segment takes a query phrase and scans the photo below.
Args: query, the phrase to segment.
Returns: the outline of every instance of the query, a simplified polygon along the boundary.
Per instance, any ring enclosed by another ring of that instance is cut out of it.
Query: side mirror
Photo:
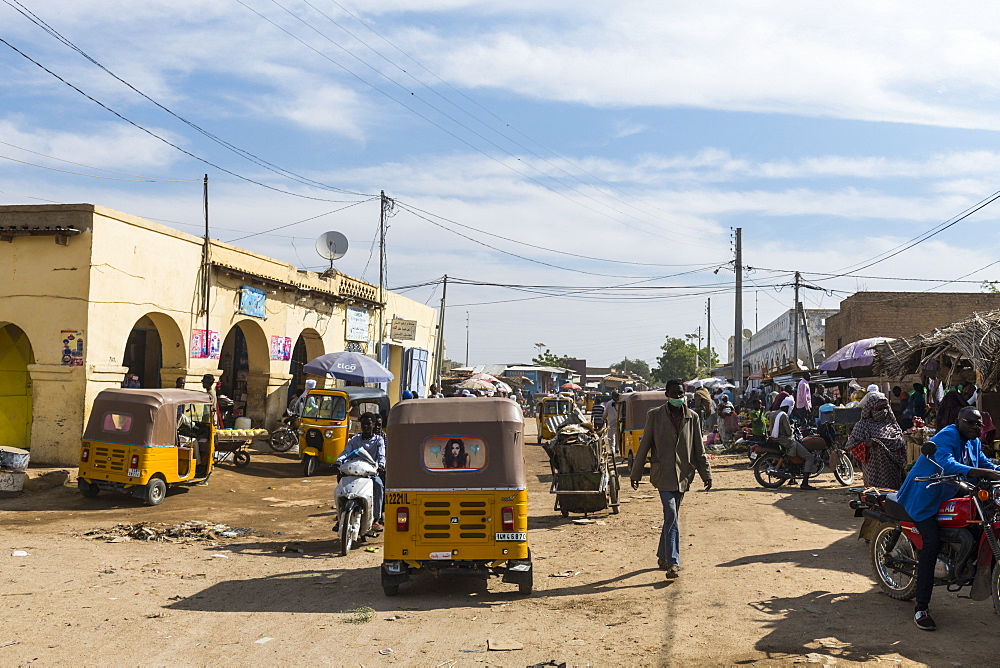
[[[936,444],[932,441],[926,441],[921,447],[921,453],[927,457],[931,457],[935,454],[936,450]]]

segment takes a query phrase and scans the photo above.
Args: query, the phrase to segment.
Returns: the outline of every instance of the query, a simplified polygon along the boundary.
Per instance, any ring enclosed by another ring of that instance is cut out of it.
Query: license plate
[[[452,559],[452,555],[451,551],[444,551],[440,552],[431,552],[429,556],[431,560],[448,560]]]
[[[127,476],[130,477],[140,477],[141,473],[140,469],[136,468],[129,468],[127,471]]]
[[[509,532],[507,533],[495,533],[495,542],[526,542],[526,532]]]

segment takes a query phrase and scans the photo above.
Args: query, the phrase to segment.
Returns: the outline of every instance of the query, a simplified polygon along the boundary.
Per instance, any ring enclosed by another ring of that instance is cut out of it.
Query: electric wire
[[[107,180],[134,182],[157,183],[189,183],[202,180],[200,179],[186,179],[182,180],[178,179],[128,178],[104,176],[71,171],[29,162],[17,159],[4,155],[0,155],[0,159],[4,159],[12,162],[57,172],[79,176]]]
[[[325,184],[294,173],[277,166],[250,152],[235,146],[173,111],[116,74],[92,57],[46,22],[28,9],[17,0],[3,0],[3,2],[14,9],[31,22],[58,41],[74,51],[112,77],[154,105],[212,141],[263,168],[302,184],[342,193],[360,196],[371,196],[367,194],[355,192]]]
[[[351,203],[337,209],[313,216],[290,223],[274,227],[264,231],[256,232],[232,239],[225,243],[232,243],[257,236],[263,235],[276,230],[283,229],[339,212],[357,205],[370,202],[378,198],[372,197],[372,198]]]
[[[8,142],[0,141],[0,144],[42,157],[64,163],[121,176],[129,176],[139,180],[163,182],[201,182],[203,179],[188,179],[184,180],[168,179],[156,179],[139,175],[110,170],[72,161],[31,150]],[[24,163],[43,167],[47,169],[51,168],[31,163]],[[86,176],[91,176],[86,174],[80,174]],[[76,172],[68,172],[74,174]]]

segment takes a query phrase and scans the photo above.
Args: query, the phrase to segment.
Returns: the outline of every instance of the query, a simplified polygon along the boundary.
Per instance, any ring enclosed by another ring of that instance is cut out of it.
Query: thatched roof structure
[[[977,313],[968,318],[944,327],[910,337],[880,343],[872,348],[875,354],[873,369],[876,373],[898,378],[920,371],[930,372],[949,385],[963,367],[969,367],[976,372],[983,389],[993,391],[1000,389],[1000,310],[983,313]]]

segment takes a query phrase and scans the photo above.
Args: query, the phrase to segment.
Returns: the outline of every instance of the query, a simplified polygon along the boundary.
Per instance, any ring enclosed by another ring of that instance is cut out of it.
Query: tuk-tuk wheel
[[[249,453],[241,451],[237,451],[233,453],[233,458],[235,466],[239,468],[244,468],[249,465],[250,461],[250,457]]]
[[[159,505],[165,498],[167,487],[166,483],[161,478],[152,478],[146,486],[143,498],[146,505],[153,506]]]
[[[522,582],[518,583],[518,593],[522,595],[531,595],[533,588],[533,571],[529,571],[527,582]]]
[[[91,483],[81,478],[82,479],[78,479],[78,489],[85,498],[96,498],[100,492],[100,488],[97,484]]]
[[[383,591],[386,596],[396,596],[399,592],[399,584],[383,584]]]
[[[310,455],[305,455],[302,464],[304,477],[312,477],[316,473],[318,466],[317,457]]]
[[[633,452],[630,451],[628,454],[628,471],[629,469],[630,473],[634,466],[635,461],[635,457]]]

